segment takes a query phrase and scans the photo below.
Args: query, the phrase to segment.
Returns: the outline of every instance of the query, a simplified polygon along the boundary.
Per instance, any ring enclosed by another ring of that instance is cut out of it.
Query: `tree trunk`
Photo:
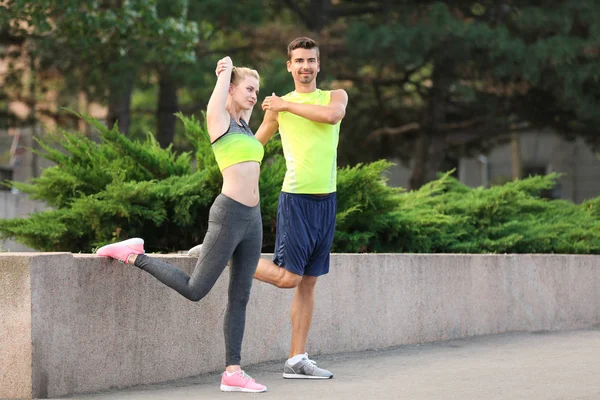
[[[308,28],[313,31],[319,35],[328,22],[329,16],[329,12],[331,5],[331,0],[311,0],[309,13],[310,17],[309,21],[310,21]]]
[[[170,71],[166,69],[160,71],[159,82],[159,96],[157,110],[157,126],[156,137],[161,147],[165,148],[173,142],[175,131],[176,118],[174,114],[179,110],[178,103],[177,86]]]
[[[87,96],[85,92],[81,91],[78,94],[78,112],[83,115],[88,114],[88,105]],[[78,131],[87,136],[88,135],[87,130],[87,124],[81,117],[78,121]]]
[[[511,158],[512,164],[511,162],[512,170],[512,181],[516,180],[521,179],[522,175],[521,157],[520,144],[520,133],[513,133],[511,136]]]
[[[409,181],[410,189],[414,190],[418,189],[428,181],[435,178],[436,170],[431,168],[437,168],[440,164],[446,144],[444,143],[433,143],[434,140],[445,140],[439,137],[439,128],[445,119],[445,101],[443,97],[443,91],[440,72],[435,67],[432,74],[432,86],[429,97],[429,104],[421,125],[423,128],[419,133],[415,146],[413,170]],[[429,148],[434,144],[433,149]]]
[[[331,8],[331,0],[311,0],[307,6],[301,6],[297,0],[285,0],[284,2],[290,10],[298,16],[306,28],[307,28],[312,32],[308,35],[319,41],[319,35],[321,31],[326,25],[329,19],[329,12]]]
[[[448,144],[445,135],[438,132],[432,139],[429,155],[429,162],[427,171],[426,176],[426,181],[430,181],[436,179],[436,174],[439,172],[445,172],[446,152],[448,148]]]
[[[416,140],[415,145],[413,161],[413,167],[410,179],[409,180],[409,190],[415,190],[421,187],[425,183],[426,179],[428,155],[428,151],[431,141],[431,132],[428,128],[420,131]]]
[[[38,118],[36,110],[37,108],[37,66],[36,59],[32,52],[30,55],[30,65],[31,67],[30,72],[31,76],[30,83],[31,114],[31,120],[34,122],[31,130],[31,142],[29,147],[33,149],[31,153],[31,176],[27,178],[38,178],[39,162],[38,157],[39,145],[35,139],[38,138]]]
[[[126,135],[128,133],[130,125],[130,116],[131,98],[133,87],[134,76],[133,71],[122,72],[122,73],[119,79],[112,80],[109,85],[110,94],[109,92],[107,124],[110,129],[117,123],[120,132]]]

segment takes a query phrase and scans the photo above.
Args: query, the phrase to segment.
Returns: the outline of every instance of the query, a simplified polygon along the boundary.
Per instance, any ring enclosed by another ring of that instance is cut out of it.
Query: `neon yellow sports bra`
[[[230,117],[230,125],[227,131],[213,142],[212,146],[216,161],[221,171],[232,165],[249,161],[255,161],[261,164],[264,154],[264,149],[261,143],[255,137],[252,131],[243,119],[240,119],[242,125],[240,126],[234,119]]]

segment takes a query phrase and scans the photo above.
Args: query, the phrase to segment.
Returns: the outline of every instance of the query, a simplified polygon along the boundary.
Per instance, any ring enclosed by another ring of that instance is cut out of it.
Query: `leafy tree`
[[[287,11],[320,41],[323,49],[321,80],[325,86],[344,87],[351,95],[344,126],[344,140],[340,142],[341,160],[351,164],[387,156],[400,158],[413,166],[410,188],[417,188],[435,177],[435,173],[453,166],[459,157],[486,151],[507,138],[508,134],[551,125],[568,138],[584,136],[592,146],[599,144],[595,130],[598,122],[598,100],[600,9],[598,2],[573,0],[551,1],[425,1],[403,0],[395,2],[379,1],[359,2],[351,0],[304,0],[282,2],[278,9],[282,16]]]
[[[188,147],[181,123],[175,133],[174,110],[182,110],[186,115],[204,110],[214,83],[214,62],[225,54],[232,55],[236,64],[257,68],[262,75],[261,92],[282,94],[294,88],[285,67],[285,47],[290,39],[303,33],[319,39],[322,49],[321,87],[345,88],[351,97],[344,123],[339,159],[344,166],[386,157],[398,157],[414,167],[410,188],[417,188],[435,177],[435,172],[450,169],[459,157],[487,151],[512,133],[550,125],[567,137],[583,136],[592,146],[598,146],[598,103],[599,3],[587,0],[533,1],[411,1],[301,0],[280,2],[257,0],[242,3],[230,0],[185,1],[38,1],[9,0],[0,12],[0,41],[26,50],[34,55],[29,64],[38,74],[38,85],[28,90],[38,96],[51,84],[61,93],[60,103],[73,106],[77,92],[84,90],[91,98],[110,103],[111,115],[128,115],[129,96],[133,96],[133,136],[143,138],[150,129],[163,147],[173,142],[177,150]],[[27,93],[12,79],[1,88],[13,97]],[[261,118],[253,118],[252,127],[257,128]],[[28,25],[16,24],[27,19]]]
[[[443,170],[445,157],[453,154],[455,158],[476,151],[484,151],[511,132],[543,126],[552,126],[568,137],[583,135],[592,143],[598,143],[595,130],[598,123],[599,89],[598,39],[600,30],[600,4],[596,2],[563,0],[558,2],[541,1],[505,2],[428,1],[422,2],[403,1],[385,7],[386,13],[377,13],[348,25],[348,58],[336,66],[336,78],[349,80],[361,90],[352,110],[353,136],[359,142],[382,136],[380,150],[387,148],[389,152],[377,152],[378,156],[385,154],[413,161],[412,189],[433,178],[436,171]]]
[[[33,61],[29,66],[33,73],[41,71],[54,71],[62,76],[66,87],[72,86],[94,98],[108,101],[108,123],[111,127],[118,120],[121,132],[128,132],[130,121],[130,98],[137,76],[145,65],[162,64],[165,59],[171,62],[194,62],[196,45],[198,41],[198,29],[196,24],[186,20],[187,0],[172,1],[171,13],[161,17],[157,11],[158,0],[100,0],[69,1],[43,0],[34,2],[19,0],[8,0],[0,9],[0,31],[5,38],[23,44],[21,51],[26,51]]]
[[[148,119],[156,118],[156,138],[164,148],[175,141],[175,112],[182,111],[187,114],[195,113],[200,117],[200,110],[204,110],[215,82],[214,69],[217,59],[233,53],[236,64],[240,65],[249,57],[240,57],[240,52],[250,48],[243,34],[244,30],[250,30],[269,17],[263,11],[261,1],[255,0],[243,2],[227,0],[194,2],[186,1],[176,2],[161,0],[157,3],[159,16],[183,15],[181,9],[185,5],[185,18],[199,27],[196,43],[194,63],[183,62],[179,59],[163,59],[146,74],[151,87],[158,81],[158,91],[155,95],[157,99],[155,114]],[[180,103],[181,91],[186,91]],[[180,142],[178,147],[185,147]]]

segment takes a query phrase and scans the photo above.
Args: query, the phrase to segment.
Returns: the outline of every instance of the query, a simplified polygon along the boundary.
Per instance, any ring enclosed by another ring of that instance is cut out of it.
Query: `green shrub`
[[[222,179],[212,151],[205,127],[195,119],[178,115],[184,125],[186,134],[195,149],[194,158],[191,153],[175,154],[171,148],[162,149],[150,134],[144,141],[131,141],[115,129],[109,129],[92,118],[82,116],[100,132],[100,144],[80,134],[62,131],[51,136],[47,142],[39,142],[45,152],[39,153],[57,164],[53,167],[44,170],[41,176],[30,183],[11,182],[13,186],[26,193],[33,199],[45,201],[52,209],[31,214],[28,218],[0,220],[0,230],[2,237],[14,239],[32,248],[45,251],[89,252],[97,247],[113,241],[139,236],[145,238],[147,251],[164,252],[186,249],[201,242],[207,228],[209,207],[220,191]],[[275,205],[285,170],[285,164],[277,140],[266,146],[265,165],[261,174],[261,202]],[[266,231],[274,231],[273,223],[276,213],[273,207],[263,206]]]
[[[30,247],[45,251],[89,252],[100,245],[137,236],[144,237],[148,252],[167,252],[187,249],[201,242],[206,232],[210,205],[220,191],[222,180],[212,152],[205,126],[195,119],[179,115],[195,152],[176,154],[170,148],[162,149],[150,134],[144,141],[131,141],[114,129],[109,129],[94,119],[83,117],[100,132],[100,144],[80,134],[61,131],[40,144],[45,151],[39,154],[57,163],[30,183],[10,183],[34,199],[47,202],[52,208],[23,218],[0,220],[0,235],[4,238],[12,238]],[[486,189],[466,187],[447,173],[416,191],[406,191],[388,186],[382,175],[391,163],[380,161],[338,169],[338,213],[333,252],[494,253],[573,253],[600,254],[600,196],[578,205],[566,201],[545,199],[540,195],[555,186],[556,174],[530,178]],[[260,178],[261,206],[264,227],[263,251],[272,251],[274,245],[277,201],[285,172],[280,142],[272,139],[266,147]]]
[[[425,186],[421,190],[413,192],[405,192],[401,189],[388,187],[382,173],[392,164],[386,161],[379,161],[366,165],[360,164],[354,167],[340,168],[338,175],[338,207],[337,224],[333,252],[410,252],[417,247],[423,251],[432,251],[434,242],[442,240],[443,228],[451,224],[452,218],[442,215],[426,205],[438,191],[439,184],[437,181]]]
[[[384,162],[340,170],[338,189],[338,224],[333,251],[342,252],[478,253],[567,253],[600,254],[600,198],[589,200],[580,205],[561,200],[546,200],[540,196],[556,185],[557,174],[533,177],[488,188],[469,188],[447,174],[415,191],[406,192],[386,186],[381,173],[390,165]]]

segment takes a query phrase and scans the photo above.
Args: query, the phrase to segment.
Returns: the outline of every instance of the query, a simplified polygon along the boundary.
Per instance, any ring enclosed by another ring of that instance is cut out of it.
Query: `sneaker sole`
[[[220,386],[220,390],[224,392],[238,392],[255,393],[259,393],[266,392],[268,388],[260,389],[249,389],[240,387],[232,386],[234,387],[221,384]]]
[[[311,375],[295,374],[287,373],[283,373],[283,378],[286,379],[332,379],[334,375],[332,375],[328,377],[315,376]]]

